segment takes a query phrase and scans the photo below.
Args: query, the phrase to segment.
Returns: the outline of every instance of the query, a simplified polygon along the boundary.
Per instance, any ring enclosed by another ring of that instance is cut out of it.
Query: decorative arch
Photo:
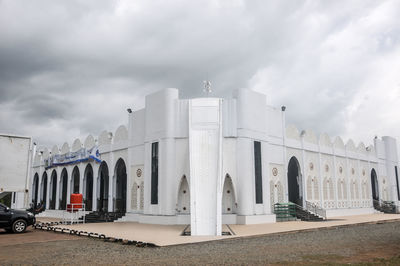
[[[39,181],[39,177],[38,173],[35,173],[33,180],[32,187],[32,203],[35,208],[38,202],[38,195]]]
[[[139,188],[140,188],[136,182],[136,180],[133,184],[131,194],[132,192],[131,197],[131,209],[136,210],[138,209],[138,198],[139,192],[138,194]]]
[[[41,203],[44,207],[44,208],[48,207],[46,206],[47,196],[47,180],[48,182],[47,172],[44,172],[42,176],[41,185],[40,201]]]
[[[125,213],[126,211],[126,196],[127,178],[126,165],[123,159],[119,158],[116,163],[114,172],[115,174],[115,178],[114,184],[115,189],[114,206],[114,211],[117,212]]]
[[[288,195],[289,201],[297,204],[301,206],[303,205],[302,184],[302,177],[300,165],[296,157],[294,156],[289,160],[287,177],[288,183]]]
[[[371,173],[371,182],[372,196],[373,200],[379,201],[380,197],[379,192],[379,188],[377,176],[376,172],[374,168],[372,168]]]
[[[86,166],[84,173],[84,179],[83,186],[84,184],[83,194],[85,205],[86,210],[92,210],[93,206],[93,169],[90,163]]]
[[[225,214],[231,214],[236,213],[236,206],[235,193],[233,185],[232,179],[228,173],[227,175],[226,173],[223,187],[222,202],[222,213]]]
[[[60,199],[59,208],[60,210],[64,210],[66,209],[67,201],[67,188],[68,176],[67,169],[65,168],[63,168],[62,173],[61,171],[59,190],[59,201]]]
[[[188,181],[185,175],[183,175],[180,182],[178,194],[177,205],[177,212],[180,214],[189,214],[190,212],[190,190],[189,186]]]
[[[75,166],[73,169],[72,174],[70,191],[75,194],[79,193],[80,187],[80,172],[78,166]]]
[[[98,201],[97,206],[97,210],[100,212],[108,212],[108,200],[109,180],[109,171],[107,163],[104,161],[101,162],[99,169],[98,182],[97,182],[99,185],[97,201]]]
[[[49,200],[50,204],[49,209],[51,209],[55,210],[56,208],[56,204],[57,186],[57,173],[55,169],[53,169],[50,180],[50,187]]]

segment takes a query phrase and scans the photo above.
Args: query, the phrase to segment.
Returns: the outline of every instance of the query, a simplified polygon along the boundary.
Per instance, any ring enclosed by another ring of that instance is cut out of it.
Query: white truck
[[[28,206],[30,175],[32,160],[32,151],[33,146],[31,137],[27,137],[0,133],[0,202],[2,202],[14,209],[26,209]]]

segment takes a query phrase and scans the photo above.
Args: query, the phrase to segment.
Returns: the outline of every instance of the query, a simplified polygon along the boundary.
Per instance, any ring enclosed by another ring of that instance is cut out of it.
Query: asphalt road
[[[193,244],[155,248],[144,248],[118,243],[111,243],[100,240],[30,229],[27,233],[19,235],[0,233],[0,261],[2,265],[17,264],[29,264],[38,265],[51,264],[55,265],[64,264],[154,264],[173,265],[224,264],[228,265],[243,264],[294,264],[313,265],[336,263],[342,264],[353,263],[391,264],[400,265],[400,221],[378,224],[367,224],[336,228],[320,229],[316,231],[284,234],[278,235],[270,235]]]

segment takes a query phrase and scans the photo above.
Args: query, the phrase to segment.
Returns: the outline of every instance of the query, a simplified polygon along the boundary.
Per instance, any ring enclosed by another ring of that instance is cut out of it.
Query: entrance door
[[[379,201],[379,190],[377,177],[375,169],[372,169],[371,172],[371,182],[372,194],[373,200]]]
[[[126,167],[125,163],[123,159],[119,159],[117,162],[115,171],[116,177],[115,190],[116,194],[115,197],[114,208],[115,212],[120,212],[125,213],[126,211],[126,196],[127,178]]]
[[[56,207],[56,202],[57,178],[57,174],[55,170],[53,170],[51,177],[50,187],[51,191],[50,198],[50,206],[49,208],[54,210]]]
[[[300,168],[299,163],[296,157],[292,157],[289,162],[288,169],[288,185],[289,201],[298,205],[302,206],[303,204],[303,200],[301,193],[302,189],[301,188],[302,182]]]
[[[85,198],[85,204],[86,210],[92,210],[93,188],[93,170],[90,164],[88,164],[85,170],[85,193],[84,192]]]
[[[100,166],[99,170],[99,174],[100,184],[98,202],[97,206],[97,210],[101,212],[108,212],[108,195],[109,179],[108,168],[107,163],[103,161]]]

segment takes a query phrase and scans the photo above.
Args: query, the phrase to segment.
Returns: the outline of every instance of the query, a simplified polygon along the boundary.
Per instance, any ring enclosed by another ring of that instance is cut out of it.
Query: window
[[[13,204],[15,204],[16,198],[15,200],[16,196],[16,192],[13,192]]]
[[[398,171],[397,166],[395,166],[395,170],[396,182],[397,188],[398,200],[400,200],[400,193],[399,184],[398,175]]]
[[[255,140],[254,145],[254,156],[255,176],[255,184],[256,200],[256,204],[262,204],[263,202],[262,189],[262,168],[261,161],[262,163],[261,156],[261,143]]]
[[[152,143],[151,162],[151,204],[158,204],[158,142],[154,142],[156,143]]]

